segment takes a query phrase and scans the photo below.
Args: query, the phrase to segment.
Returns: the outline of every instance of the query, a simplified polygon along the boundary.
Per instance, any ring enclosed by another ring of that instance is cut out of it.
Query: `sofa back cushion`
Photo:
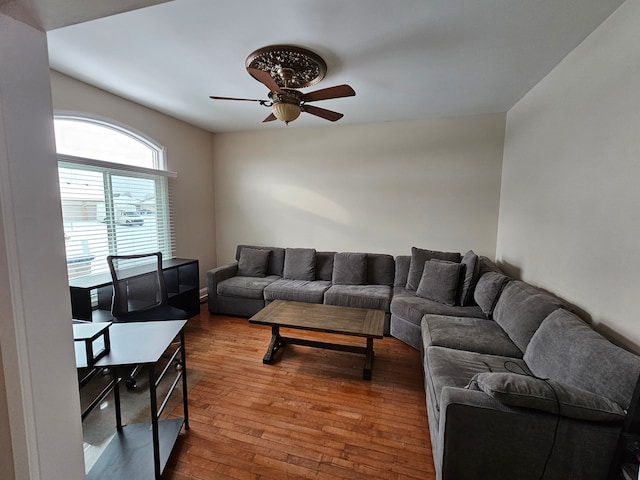
[[[557,309],[546,318],[531,339],[523,357],[532,373],[538,377],[547,378],[609,398],[625,409],[629,409],[634,391],[640,375],[640,357],[629,352],[615,345],[594,330],[574,314],[562,309]]]
[[[266,275],[273,275],[282,276],[283,272],[285,249],[278,247],[259,246],[247,245],[238,245],[236,252],[236,260],[240,260],[240,253],[243,248],[247,248],[267,250],[271,251],[267,268]]]
[[[307,248],[287,248],[285,251],[285,255],[283,271],[283,278],[293,280],[313,281],[316,277],[315,271],[316,267],[316,250]]]
[[[460,277],[460,285],[458,291],[457,305],[465,306],[473,304],[473,296],[475,285],[478,279],[480,266],[479,257],[470,249],[462,258],[461,263],[463,266]]]
[[[520,350],[524,352],[531,338],[545,318],[553,311],[561,306],[560,300],[531,285],[519,280],[513,280],[506,285],[495,306],[493,318],[503,329]]]
[[[248,248],[241,249],[238,261],[237,276],[252,277],[265,277],[271,252],[268,250]]]
[[[410,264],[411,256],[407,255],[396,256],[395,263],[395,270],[394,287],[400,287],[405,288],[406,286]]]
[[[338,285],[363,285],[367,283],[367,262],[365,253],[342,252],[336,254],[334,258],[334,265],[332,279],[332,283]]]
[[[480,277],[474,290],[474,300],[480,307],[487,318],[491,319],[493,314],[494,309],[498,299],[504,287],[511,279],[502,273],[494,272],[487,272]]]
[[[372,285],[394,286],[395,268],[395,261],[392,255],[384,254],[375,254],[367,253],[367,284]]]
[[[479,270],[478,275],[481,276],[486,273],[491,272],[504,273],[492,260],[485,256],[479,256]]]
[[[316,252],[316,280],[331,281],[333,271],[334,259],[336,252]]]
[[[416,247],[412,247],[412,252],[406,287],[409,290],[416,290],[421,280],[425,262],[434,259],[444,260],[453,262],[460,263],[461,259],[460,253],[456,252],[445,252],[422,249]]]

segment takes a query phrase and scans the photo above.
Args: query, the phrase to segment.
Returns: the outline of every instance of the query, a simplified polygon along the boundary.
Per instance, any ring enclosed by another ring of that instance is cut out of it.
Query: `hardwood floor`
[[[396,339],[387,337],[374,343],[376,354],[371,382],[362,379],[363,355],[288,345],[273,365],[263,365],[262,360],[271,336],[270,328],[258,325],[249,325],[247,319],[210,315],[204,304],[200,315],[190,319],[186,328],[187,368],[203,372],[203,378],[189,393],[190,430],[180,436],[163,478],[176,480],[193,479],[421,479],[435,479],[429,436],[419,353]],[[305,338],[361,344],[363,340],[304,331]],[[173,411],[181,415],[181,405]]]

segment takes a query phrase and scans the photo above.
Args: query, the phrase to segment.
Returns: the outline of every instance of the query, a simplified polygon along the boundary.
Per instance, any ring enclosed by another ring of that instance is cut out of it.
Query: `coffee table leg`
[[[263,358],[263,364],[272,364],[274,355],[285,345],[279,333],[279,326],[272,326],[272,337],[268,348]]]
[[[371,379],[373,359],[374,359],[373,338],[367,338],[366,354],[365,365],[363,373],[363,379],[367,380]]]

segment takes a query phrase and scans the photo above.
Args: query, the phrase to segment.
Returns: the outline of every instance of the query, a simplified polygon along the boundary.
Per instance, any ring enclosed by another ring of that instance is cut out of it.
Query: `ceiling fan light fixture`
[[[287,124],[297,119],[301,112],[301,107],[297,104],[285,102],[275,102],[272,107],[272,111],[275,117],[280,120]]]

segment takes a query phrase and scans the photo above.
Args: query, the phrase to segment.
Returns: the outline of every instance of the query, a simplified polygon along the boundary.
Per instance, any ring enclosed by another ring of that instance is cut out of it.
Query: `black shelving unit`
[[[74,319],[97,322],[109,321],[113,319],[110,312],[112,297],[112,282],[110,273],[104,273],[75,278],[70,280],[70,289],[72,309],[72,315]],[[199,261],[194,259],[174,258],[163,261],[163,272],[171,306],[185,310],[190,317],[199,313],[200,308],[199,301]],[[97,296],[97,309],[92,306],[92,295],[94,291]],[[137,267],[141,272],[147,267]]]

